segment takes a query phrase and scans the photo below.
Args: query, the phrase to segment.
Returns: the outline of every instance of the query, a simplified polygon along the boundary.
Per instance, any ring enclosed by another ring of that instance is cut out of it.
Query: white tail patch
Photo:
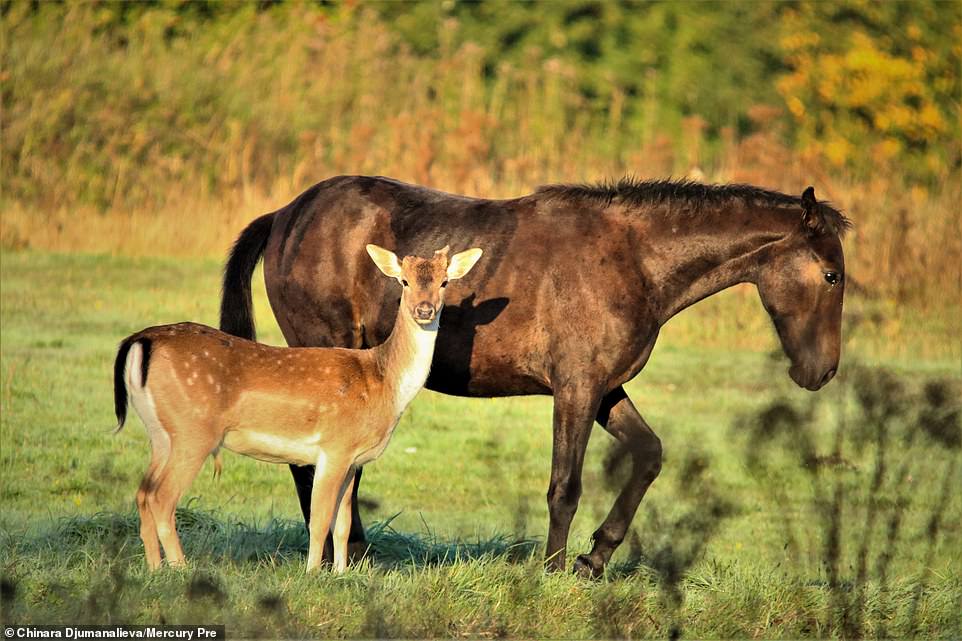
[[[144,384],[142,375],[143,349],[141,343],[134,343],[129,351],[125,368],[125,382],[131,404],[144,424],[151,443],[151,447],[159,463],[158,471],[165,465],[171,450],[170,436],[162,426],[157,413],[153,397],[149,390]]]

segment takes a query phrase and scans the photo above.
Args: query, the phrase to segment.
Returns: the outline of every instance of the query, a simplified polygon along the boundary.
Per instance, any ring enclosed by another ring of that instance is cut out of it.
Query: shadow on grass
[[[680,480],[674,492],[672,506],[662,506],[656,500],[645,503],[644,523],[648,535],[644,542],[635,527],[629,531],[625,543],[628,548],[627,559],[609,564],[605,574],[610,581],[636,576],[645,577],[658,592],[659,610],[665,614],[666,620],[660,623],[652,622],[673,640],[681,637],[684,629],[683,613],[686,576],[695,564],[702,559],[706,548],[726,519],[737,513],[737,505],[718,484],[712,473],[713,462],[710,456],[696,449],[685,453],[680,463]],[[620,488],[630,474],[630,454],[616,445],[609,452],[604,461],[604,477],[609,490]],[[598,622],[607,622],[599,631],[601,637],[618,638],[627,636],[623,622],[607,612],[618,608],[617,604],[608,604],[598,612]]]
[[[302,573],[309,544],[303,522],[273,519],[263,524],[250,524],[212,512],[195,509],[188,505],[177,510],[178,531],[189,563],[186,577],[178,572],[147,573],[137,513],[101,513],[90,516],[65,518],[40,531],[20,536],[0,531],[0,621],[52,622],[83,624],[127,623],[140,620],[165,623],[168,615],[180,622],[228,620],[232,634],[254,638],[310,638],[319,634],[312,623],[292,615],[291,595],[281,586],[291,582],[329,596],[322,586],[340,585],[338,594],[344,599],[353,584],[365,592],[361,636],[375,638],[399,635],[393,611],[395,596],[381,592],[380,579],[386,570],[399,570],[415,586],[430,568],[467,567],[480,574],[489,561],[502,567],[524,562],[541,551],[539,541],[503,536],[465,540],[443,540],[429,530],[419,534],[399,532],[391,527],[390,520],[373,524],[367,532],[371,546],[365,561],[372,570],[338,577],[324,571],[311,578]],[[278,585],[269,580],[242,583],[241,591],[249,591],[250,606],[240,609],[230,601],[238,595],[237,577],[259,576],[264,565],[271,576],[278,565],[295,569]],[[212,613],[230,612],[223,620]],[[40,604],[34,600],[37,593],[44,595]]]
[[[817,396],[777,395],[758,410],[740,417],[732,427],[732,442],[739,443],[745,470],[769,498],[768,513],[756,516],[775,520],[783,538],[790,590],[823,596],[825,602],[814,606],[800,630],[848,638],[910,636],[921,632],[925,598],[937,571],[933,566],[938,551],[958,540],[959,516],[957,494],[962,436],[959,381],[903,379],[885,370],[850,365],[830,393]],[[645,500],[637,525],[626,536],[627,558],[611,564],[606,573],[609,580],[642,575],[657,587],[663,620],[657,622],[670,638],[681,637],[693,613],[685,611],[685,598],[693,586],[692,572],[725,522],[741,508],[737,490],[725,486],[710,457],[695,448],[670,465],[679,473],[666,503],[658,493]],[[601,475],[610,491],[618,491],[630,474],[631,454],[616,445],[608,452]],[[609,637],[625,636],[618,625],[602,631]],[[709,558],[706,566],[723,575],[728,571]],[[962,631],[961,618],[954,624],[954,634]]]
[[[737,428],[744,433],[744,461],[748,471],[771,497],[782,532],[787,560],[809,576],[808,584],[829,592],[821,626],[827,633],[845,638],[902,636],[916,634],[923,597],[932,576],[937,549],[957,536],[959,512],[949,504],[957,489],[962,433],[959,382],[902,380],[889,371],[855,365],[847,368],[837,406],[830,413],[817,396],[801,403],[778,397],[760,412],[739,422]],[[895,569],[913,568],[914,580],[910,595],[892,583]],[[809,505],[792,504],[788,483],[793,480],[808,486]],[[955,635],[962,629],[957,619]]]
[[[188,559],[221,561],[230,560],[236,563],[277,564],[305,562],[308,548],[308,534],[301,521],[272,519],[261,525],[248,523],[213,512],[195,509],[188,504],[177,509],[177,528]],[[406,533],[395,530],[391,525],[393,518],[376,523],[366,529],[370,547],[366,557],[375,566],[386,569],[417,568],[448,565],[480,559],[500,559],[512,563],[522,563],[541,551],[538,540],[498,535],[487,538],[444,540],[427,528],[424,533]],[[133,556],[144,554],[139,535],[139,517],[132,511],[128,513],[105,512],[92,515],[64,518],[48,529],[23,537],[1,534],[3,544],[21,555],[40,555],[53,552],[67,560],[99,554]]]

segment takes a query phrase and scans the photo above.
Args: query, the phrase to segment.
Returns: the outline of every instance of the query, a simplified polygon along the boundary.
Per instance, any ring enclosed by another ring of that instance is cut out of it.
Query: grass
[[[681,582],[686,604],[680,615],[665,596],[658,573],[647,566],[602,582],[585,582],[566,575],[544,575],[537,556],[525,541],[510,547],[501,539],[482,541],[480,556],[476,544],[458,546],[399,534],[387,528],[372,531],[373,556],[343,575],[304,575],[300,564],[307,542],[299,523],[274,521],[257,527],[191,509],[180,513],[192,563],[190,569],[147,574],[136,541],[136,518],[130,514],[67,519],[51,530],[8,548],[5,540],[5,558],[15,557],[16,567],[6,569],[7,590],[15,592],[5,605],[5,621],[34,622],[111,623],[145,621],[226,623],[231,635],[283,637],[426,637],[474,636],[575,638],[667,636],[676,625],[692,636],[731,637],[783,637],[822,636],[832,629],[825,617],[831,594],[820,581],[803,578],[783,569],[744,560],[703,562]],[[959,594],[958,574],[926,586],[918,600],[922,611],[915,615],[915,629],[926,636],[950,638],[959,633],[955,609]],[[881,607],[890,630],[906,630],[917,583],[913,577],[893,581],[888,591],[895,603]],[[872,607],[879,608],[880,592],[871,591]]]
[[[879,340],[877,323],[851,321],[841,379],[815,396],[791,386],[764,314],[745,291],[728,292],[683,314],[668,326],[649,366],[627,389],[666,444],[665,468],[636,517],[633,533],[617,553],[606,579],[593,583],[542,573],[540,557],[547,518],[544,498],[550,465],[550,398],[458,399],[423,391],[405,416],[385,457],[365,469],[362,508],[373,544],[369,557],[342,577],[302,574],[306,542],[287,469],[228,454],[221,481],[203,472],[188,493],[178,518],[191,567],[149,575],[144,567],[132,498],[149,453],[138,420],[113,437],[110,368],[118,339],[144,325],[188,319],[215,324],[220,262],[4,251],[2,259],[0,394],[3,409],[0,430],[0,559],[4,620],[26,622],[226,622],[230,634],[253,636],[534,636],[580,638],[671,635],[796,637],[887,633],[950,637],[960,634],[957,612],[962,593],[962,505],[943,501],[945,479],[959,479],[958,452],[923,435],[886,450],[852,425],[887,425],[888,440],[907,433],[910,425],[957,421],[958,348],[937,322],[919,323],[914,333],[898,326],[895,340]],[[589,446],[583,496],[568,550],[582,552],[613,499],[610,440],[599,430]],[[901,410],[883,421],[866,409],[875,389],[886,389]],[[254,298],[263,341],[280,344],[261,286]],[[942,379],[949,402],[928,402],[923,382]],[[764,420],[775,407],[790,407],[794,424]],[[883,451],[885,483],[873,490],[879,451]],[[852,297],[850,307],[868,318],[872,303]],[[886,368],[896,387],[868,375]],[[899,521],[894,543],[887,542],[893,518]],[[798,462],[816,460],[818,473]]]

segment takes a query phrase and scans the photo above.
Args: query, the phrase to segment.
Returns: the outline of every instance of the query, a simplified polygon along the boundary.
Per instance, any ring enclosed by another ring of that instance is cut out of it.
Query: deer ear
[[[819,209],[818,201],[815,196],[814,187],[810,186],[802,193],[801,202],[803,210],[802,222],[804,227],[811,233],[820,232],[824,229],[825,221]]]
[[[447,270],[447,279],[452,280],[461,278],[468,273],[480,258],[483,252],[478,248],[473,248],[453,255]]]
[[[368,244],[366,247],[368,253],[379,269],[386,275],[393,278],[400,278],[402,272],[400,263],[396,255],[390,251],[373,244]]]

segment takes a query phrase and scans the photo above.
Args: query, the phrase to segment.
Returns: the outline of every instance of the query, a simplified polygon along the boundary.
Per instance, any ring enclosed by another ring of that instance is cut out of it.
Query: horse
[[[251,296],[251,274],[262,257],[268,300],[286,340],[292,346],[374,347],[389,337],[398,296],[363,252],[369,242],[406,254],[420,254],[448,242],[454,252],[481,245],[488,256],[467,278],[452,284],[426,388],[462,397],[553,396],[553,445],[547,501],[550,514],[544,565],[553,572],[566,568],[567,537],[582,491],[583,461],[592,424],[597,421],[631,457],[630,472],[603,523],[593,532],[591,552],[575,557],[574,572],[598,577],[626,534],[638,506],[662,468],[662,443],[623,389],[645,367],[663,325],[676,314],[700,300],[739,283],[753,283],[791,364],[787,372],[796,385],[815,392],[833,378],[839,365],[845,276],[841,239],[851,223],[840,211],[817,199],[811,186],[799,197],[744,184],[710,185],[689,181],[625,179],[592,185],[551,184],[522,197],[498,200],[459,196],[383,177],[338,176],[312,186],[285,207],[255,219],[237,238],[224,269],[220,329],[251,340],[255,335]],[[291,466],[305,521],[309,522],[313,468]],[[355,499],[351,533],[352,551],[367,547]]]

